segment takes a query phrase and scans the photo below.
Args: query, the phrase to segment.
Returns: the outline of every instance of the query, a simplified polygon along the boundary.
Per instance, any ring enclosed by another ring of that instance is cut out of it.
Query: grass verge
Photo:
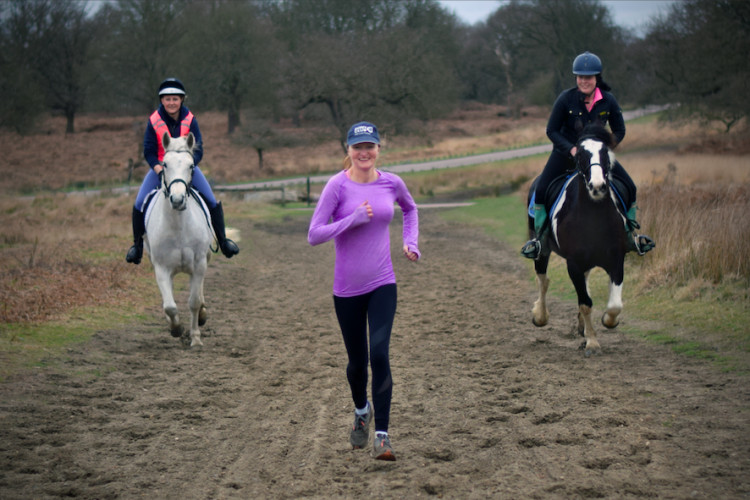
[[[33,369],[38,369],[59,365],[65,362],[67,350],[76,345],[85,344],[96,332],[127,324],[144,321],[148,318],[144,308],[132,307],[122,307],[121,303],[99,306],[88,306],[73,310],[61,317],[41,323],[10,323],[0,325],[0,384],[12,376]],[[152,297],[145,297],[143,301],[144,305]],[[95,376],[99,373],[91,373]]]

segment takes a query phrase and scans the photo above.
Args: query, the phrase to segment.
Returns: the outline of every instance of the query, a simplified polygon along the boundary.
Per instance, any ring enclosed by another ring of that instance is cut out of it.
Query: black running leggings
[[[369,323],[369,359],[372,371],[372,400],[375,418],[375,430],[386,432],[388,428],[392,393],[392,381],[389,358],[389,348],[391,333],[397,305],[397,288],[395,284],[382,286],[367,294],[351,297],[339,297],[334,295],[334,304],[349,359],[346,372],[354,403],[357,408],[364,408],[367,402],[368,360],[368,349],[367,328]]]

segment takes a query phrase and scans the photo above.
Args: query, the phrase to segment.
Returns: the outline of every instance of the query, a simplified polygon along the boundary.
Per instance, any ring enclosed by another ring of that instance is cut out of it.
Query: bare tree
[[[285,13],[289,25],[280,32],[289,34],[286,40],[290,48],[290,56],[284,60],[285,96],[299,111],[316,104],[325,106],[340,135],[343,149],[347,129],[354,121],[371,120],[397,129],[413,118],[427,119],[444,112],[455,103],[457,88],[453,67],[459,52],[455,43],[455,19],[446,13],[433,1],[369,0],[353,5],[349,2],[318,0],[332,8],[323,11],[307,9],[306,2],[291,2],[293,8]]]
[[[86,71],[89,59],[89,49],[94,38],[91,23],[87,17],[82,3],[52,2],[48,17],[48,25],[41,39],[44,48],[39,55],[39,63],[38,72],[43,78],[48,106],[53,110],[62,112],[66,119],[66,133],[71,134],[75,132],[74,120],[77,113],[84,104],[86,91]]]
[[[0,125],[11,128],[22,134],[30,131],[38,116],[44,110],[43,87],[36,71],[36,55],[39,50],[39,33],[36,27],[38,17],[32,4],[28,2],[7,2],[0,5],[0,93],[4,96],[14,96],[10,99],[0,99]]]
[[[34,116],[41,108],[41,102],[49,109],[63,113],[66,118],[66,133],[75,133],[74,118],[84,102],[86,82],[85,75],[88,58],[88,50],[93,38],[91,27],[87,21],[83,2],[54,2],[50,0],[17,0],[4,5],[2,39],[2,86],[13,90],[16,104],[8,109],[19,123],[27,122],[32,117],[19,116],[31,112]]]
[[[659,96],[662,101],[682,104],[678,112],[686,116],[699,116],[707,120],[717,120],[723,122],[727,132],[743,118],[750,115],[750,105],[746,99],[737,97],[747,95],[750,90],[750,65],[746,64],[750,49],[750,4],[742,0],[689,0],[673,4],[668,15],[654,22],[649,30],[639,53],[641,66],[649,71],[650,79],[646,81],[646,89],[653,95]]]
[[[116,4],[106,4],[98,10],[93,21],[100,28],[93,56],[96,62],[96,86],[99,91],[100,106],[105,106],[111,111],[122,109],[132,112],[134,102],[139,112],[152,112],[156,100],[156,90],[163,79],[169,77],[180,77],[185,65],[180,43],[188,34],[184,28],[185,17],[189,11],[188,4],[179,0],[117,0]]]
[[[210,63],[211,71],[206,71],[205,65],[186,65],[186,70],[204,96],[204,101],[216,105],[227,112],[227,130],[230,135],[241,122],[241,109],[248,105],[263,105],[275,100],[274,75],[275,62],[278,58],[277,44],[269,21],[255,6],[253,2],[232,0],[208,3],[200,1],[192,4],[192,17],[190,23],[191,38],[184,49],[190,53],[193,60]]]

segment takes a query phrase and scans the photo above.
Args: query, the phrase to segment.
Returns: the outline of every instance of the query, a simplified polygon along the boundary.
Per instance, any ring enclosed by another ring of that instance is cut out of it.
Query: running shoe
[[[395,455],[388,436],[380,434],[381,435],[376,435],[374,442],[374,457],[379,460],[391,461],[395,461],[396,459]]]
[[[368,412],[364,415],[358,415],[355,413],[354,421],[350,435],[350,442],[354,450],[364,448],[368,441],[369,437],[369,429],[373,416],[372,404],[368,403]]]

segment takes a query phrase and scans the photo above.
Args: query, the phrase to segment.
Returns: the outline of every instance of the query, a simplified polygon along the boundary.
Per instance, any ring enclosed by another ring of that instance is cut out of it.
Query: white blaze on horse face
[[[604,169],[601,164],[601,158],[603,153],[607,153],[604,149],[604,144],[598,141],[588,139],[581,142],[581,147],[590,153],[589,175],[586,183],[588,191],[593,199],[598,201],[604,198],[608,191],[604,171]]]

